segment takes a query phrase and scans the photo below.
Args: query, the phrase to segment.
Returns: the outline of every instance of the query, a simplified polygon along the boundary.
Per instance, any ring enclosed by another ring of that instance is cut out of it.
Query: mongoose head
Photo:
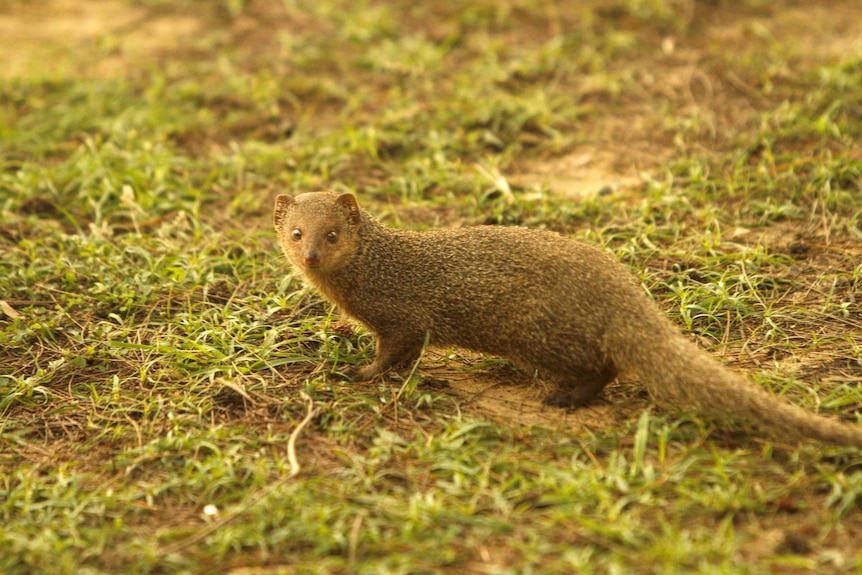
[[[338,270],[351,262],[358,246],[357,236],[361,220],[361,213],[355,197],[351,193],[311,192],[295,196],[279,195],[276,199],[274,214],[274,224],[282,248],[287,258],[294,266],[307,275],[324,275]]]

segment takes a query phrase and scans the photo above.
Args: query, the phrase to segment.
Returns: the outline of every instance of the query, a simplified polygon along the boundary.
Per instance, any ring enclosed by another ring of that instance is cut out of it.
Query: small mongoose
[[[517,365],[540,373],[560,386],[545,402],[556,405],[581,405],[589,400],[619,375],[636,374],[654,396],[723,415],[739,416],[777,438],[796,440],[807,438],[862,448],[862,429],[817,415],[779,400],[727,368],[685,338],[621,264],[600,249],[548,231],[506,226],[483,226],[418,232],[388,228],[359,206],[353,194],[322,191],[276,197],[274,223],[283,252],[306,280],[349,316],[358,320],[376,333],[376,356],[371,364],[344,373],[353,380],[363,381],[417,361],[425,344],[449,344],[510,359]]]

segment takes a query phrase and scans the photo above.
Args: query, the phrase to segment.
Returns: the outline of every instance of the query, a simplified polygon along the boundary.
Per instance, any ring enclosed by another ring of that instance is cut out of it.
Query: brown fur
[[[368,380],[394,368],[403,368],[418,358],[426,339],[432,344],[452,344],[480,352],[506,357],[523,367],[535,369],[559,384],[559,391],[548,398],[548,403],[574,405],[588,401],[619,374],[636,374],[655,396],[705,410],[741,417],[780,439],[812,438],[831,443],[862,447],[862,429],[809,413],[775,398],[726,368],[687,340],[619,263],[599,249],[547,231],[497,226],[418,232],[387,228],[358,206],[353,195],[317,192],[277,198],[274,215],[275,227],[284,253],[306,280],[343,311],[372,329],[377,335],[377,353],[373,363],[347,373],[354,380]]]

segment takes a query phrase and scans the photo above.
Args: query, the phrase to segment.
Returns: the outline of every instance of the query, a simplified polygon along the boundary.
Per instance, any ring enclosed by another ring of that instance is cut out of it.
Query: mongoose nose
[[[320,258],[313,254],[304,257],[305,264],[309,267],[314,268],[320,266]]]

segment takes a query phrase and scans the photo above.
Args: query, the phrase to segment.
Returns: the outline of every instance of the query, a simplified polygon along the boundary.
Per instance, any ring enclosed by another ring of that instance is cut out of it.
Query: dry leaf
[[[0,310],[3,314],[12,319],[16,319],[25,317],[21,313],[17,312],[14,308],[5,301],[0,299]]]

